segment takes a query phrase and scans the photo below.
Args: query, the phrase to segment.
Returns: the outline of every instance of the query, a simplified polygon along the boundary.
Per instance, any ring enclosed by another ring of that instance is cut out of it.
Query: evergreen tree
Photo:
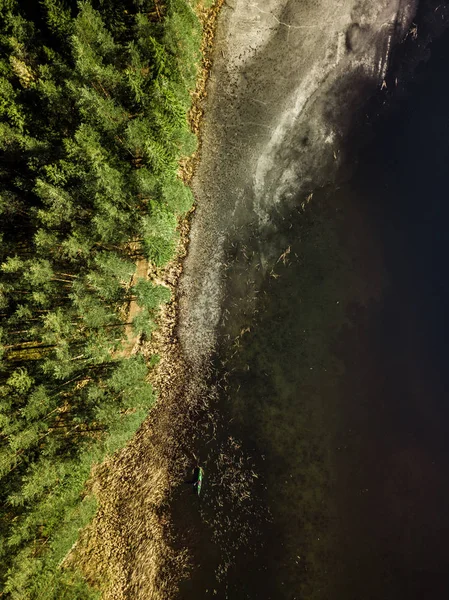
[[[150,215],[141,218],[141,229],[142,241],[145,254],[149,260],[158,266],[161,266],[168,262],[173,256],[178,236],[176,230],[176,216],[171,212],[152,202],[152,210]]]
[[[41,4],[45,10],[46,22],[50,31],[56,35],[59,39],[63,41],[67,39],[67,37],[71,35],[73,30],[73,23],[70,10],[62,0],[40,0]]]
[[[169,289],[141,279],[132,285],[136,259],[145,256],[157,267],[171,260],[178,240],[177,218],[191,207],[193,196],[178,177],[179,158],[195,149],[196,140],[186,124],[199,49],[199,24],[187,0],[167,0],[163,7],[151,0],[41,0],[33,4],[11,0],[0,0],[0,289],[0,480],[0,500],[5,507],[0,516],[0,596],[19,600],[92,599],[95,595],[76,574],[62,570],[58,566],[95,510],[94,502],[83,498],[83,487],[93,464],[123,445],[139,427],[156,397],[147,380],[148,366],[142,356],[127,357],[124,347],[127,307],[134,298],[141,309],[132,322],[133,331],[149,336],[154,329],[160,306],[171,298]]]

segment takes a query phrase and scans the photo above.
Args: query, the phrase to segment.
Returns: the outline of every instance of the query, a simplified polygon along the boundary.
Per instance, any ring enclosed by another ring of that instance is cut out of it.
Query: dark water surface
[[[352,181],[338,193],[356,198],[382,253],[383,289],[380,300],[367,307],[352,306],[352,326],[338,335],[337,354],[345,361],[346,373],[340,382],[341,425],[336,439],[345,440],[345,431],[351,431],[349,446],[336,458],[335,465],[339,520],[339,537],[343,550],[352,558],[342,571],[335,598],[446,598],[449,594],[449,478],[449,409],[447,364],[449,353],[448,322],[449,295],[447,262],[449,255],[449,170],[449,39],[448,34],[431,47],[432,57],[428,64],[418,70],[417,82],[410,87],[408,99],[402,100],[396,112],[378,124],[375,141],[360,155],[360,167]],[[366,281],[371,279],[371,267],[366,264]]]
[[[255,310],[244,319],[236,338],[232,322],[222,324],[223,341],[232,330],[231,342],[224,341],[216,365],[227,376],[221,380],[218,425],[206,424],[194,451],[207,470],[202,502],[194,504],[183,489],[174,506],[175,522],[190,511],[190,542],[197,565],[190,580],[183,585],[180,598],[379,600],[436,600],[449,597],[449,277],[449,38],[447,34],[431,46],[432,55],[395,109],[376,123],[372,141],[359,153],[359,166],[345,185],[315,193],[311,204],[290,214],[279,234],[287,252],[275,265],[259,291]],[[231,273],[228,309],[232,319],[234,301],[238,305]],[[256,252],[258,240],[249,238],[247,246],[234,251]]]

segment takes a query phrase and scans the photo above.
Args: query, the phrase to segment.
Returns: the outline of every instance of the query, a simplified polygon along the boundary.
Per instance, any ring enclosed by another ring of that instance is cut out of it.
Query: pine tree
[[[83,499],[83,487],[93,464],[123,445],[139,427],[156,397],[147,381],[148,365],[142,356],[126,358],[123,347],[127,305],[135,298],[142,310],[132,321],[133,330],[150,336],[162,304],[170,300],[170,290],[142,279],[131,286],[136,260],[144,255],[156,265],[164,265],[173,255],[177,242],[177,217],[191,207],[192,195],[178,177],[179,158],[196,147],[186,119],[191,101],[189,93],[196,67],[199,25],[187,0],[168,0],[158,12],[152,0],[41,0],[33,6],[13,0],[0,0],[0,149],[3,158],[0,167],[0,311],[3,320],[0,330],[0,500],[5,507],[0,517],[0,595],[13,599],[48,600],[92,598],[91,592],[76,575],[57,568],[83,527],[94,514],[95,505]]]
[[[158,266],[163,266],[173,257],[177,239],[177,233],[175,228],[177,223],[175,215],[171,212],[162,208],[154,203],[152,203],[152,210],[150,215],[142,217],[140,224],[144,250],[145,254],[149,260]]]
[[[46,22],[49,30],[57,36],[60,40],[64,40],[69,36],[70,36],[73,30],[73,24],[70,11],[64,3],[60,0],[39,0],[45,10],[46,16]]]
[[[156,285],[150,281],[142,278],[141,277],[133,287],[133,291],[135,292],[138,304],[143,307],[154,311],[160,307],[160,305],[169,301],[171,296],[171,293],[169,288],[162,285]]]

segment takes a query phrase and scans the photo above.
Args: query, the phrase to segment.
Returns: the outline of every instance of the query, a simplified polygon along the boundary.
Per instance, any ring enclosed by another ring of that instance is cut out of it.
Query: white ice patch
[[[255,227],[272,227],[273,207],[303,190],[308,195],[320,178],[329,178],[338,162],[339,144],[344,137],[353,109],[351,90],[344,87],[353,80],[357,86],[357,76],[372,78],[374,84],[386,75],[396,22],[404,35],[411,23],[417,0],[237,0],[227,0],[223,10],[224,28],[218,36],[221,41],[212,79],[222,96],[218,102],[210,95],[209,106],[217,132],[203,142],[200,192],[198,198],[199,206],[192,226],[190,246],[181,286],[180,339],[187,357],[197,365],[205,364],[216,343],[216,329],[221,317],[224,289],[224,242],[238,227],[256,221]],[[260,263],[262,272],[272,261],[272,248],[268,244],[261,250]],[[354,44],[348,43],[349,26],[354,28]]]
[[[324,140],[324,143],[328,145],[333,145],[335,142],[335,132],[331,130]]]
[[[254,209],[261,225],[268,224],[270,212],[292,185],[298,186],[298,176],[306,165],[294,164],[285,165],[279,158],[284,145],[289,143],[292,138],[291,132],[301,124],[305,107],[323,84],[330,77],[346,76],[361,69],[378,83],[382,82],[387,72],[393,37],[392,32],[397,18],[405,25],[411,14],[399,0],[388,0],[375,7],[371,6],[358,24],[366,28],[366,38],[356,54],[352,53],[348,54],[345,47],[348,23],[344,12],[334,20],[334,28],[339,24],[342,29],[335,33],[335,29],[330,32],[330,38],[321,59],[316,60],[291,96],[288,106],[279,116],[277,122],[271,125],[273,131],[257,161],[253,177]],[[335,132],[324,134],[326,127],[326,114],[314,114],[314,121],[309,125],[313,131],[314,146],[310,151],[317,155],[320,151],[320,139],[323,147],[335,144]],[[310,118],[309,110],[306,118]],[[305,156],[306,161],[311,156]],[[338,153],[336,147],[333,152]]]
[[[253,179],[254,203],[254,211],[258,217],[261,226],[269,222],[269,214],[273,206],[282,199],[283,194],[288,193],[288,188],[292,182],[297,180],[299,165],[292,164],[285,166],[281,172],[277,169],[278,163],[278,154],[288,135],[297,125],[308,101],[319,88],[330,72],[336,68],[344,58],[344,53],[337,51],[330,62],[325,59],[314,65],[293,93],[289,106],[280,116],[272,134],[258,160]],[[335,133],[327,133],[324,123],[315,123],[315,132],[326,144],[333,143]],[[272,182],[274,177],[279,180],[275,192],[271,192],[273,188]],[[337,35],[336,40],[337,49],[341,43],[341,36]],[[267,190],[270,191],[267,198]]]
[[[274,128],[274,132],[266,145],[265,149],[258,159],[253,181],[253,187],[255,195],[256,209],[264,194],[267,184],[267,176],[276,166],[277,151],[284,141],[287,132],[291,131],[302,112],[308,100],[318,88],[323,78],[327,75],[319,66],[315,66],[294,92],[290,103],[290,107],[281,114],[277,123]]]
[[[228,24],[227,47],[227,57],[228,65],[241,70],[247,61],[256,53],[260,52],[269,41],[273,33],[273,29],[279,22],[279,17],[289,0],[260,0],[252,2],[237,0],[233,8]]]

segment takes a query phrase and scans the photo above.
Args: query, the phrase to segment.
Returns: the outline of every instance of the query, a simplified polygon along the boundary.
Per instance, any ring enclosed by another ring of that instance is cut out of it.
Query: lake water
[[[431,58],[419,67],[405,94],[375,119],[376,104],[372,105],[371,139],[352,151],[359,164],[343,184],[315,191],[309,204],[278,216],[276,233],[279,256],[260,283],[254,298],[245,298],[245,264],[252,264],[261,243],[271,243],[252,230],[227,249],[228,277],[225,311],[212,380],[215,412],[199,416],[193,452],[207,472],[200,501],[183,487],[173,502],[174,521],[194,557],[192,577],[181,586],[180,598],[218,598],[276,600],[429,600],[449,597],[449,304],[449,34],[431,45]]]

